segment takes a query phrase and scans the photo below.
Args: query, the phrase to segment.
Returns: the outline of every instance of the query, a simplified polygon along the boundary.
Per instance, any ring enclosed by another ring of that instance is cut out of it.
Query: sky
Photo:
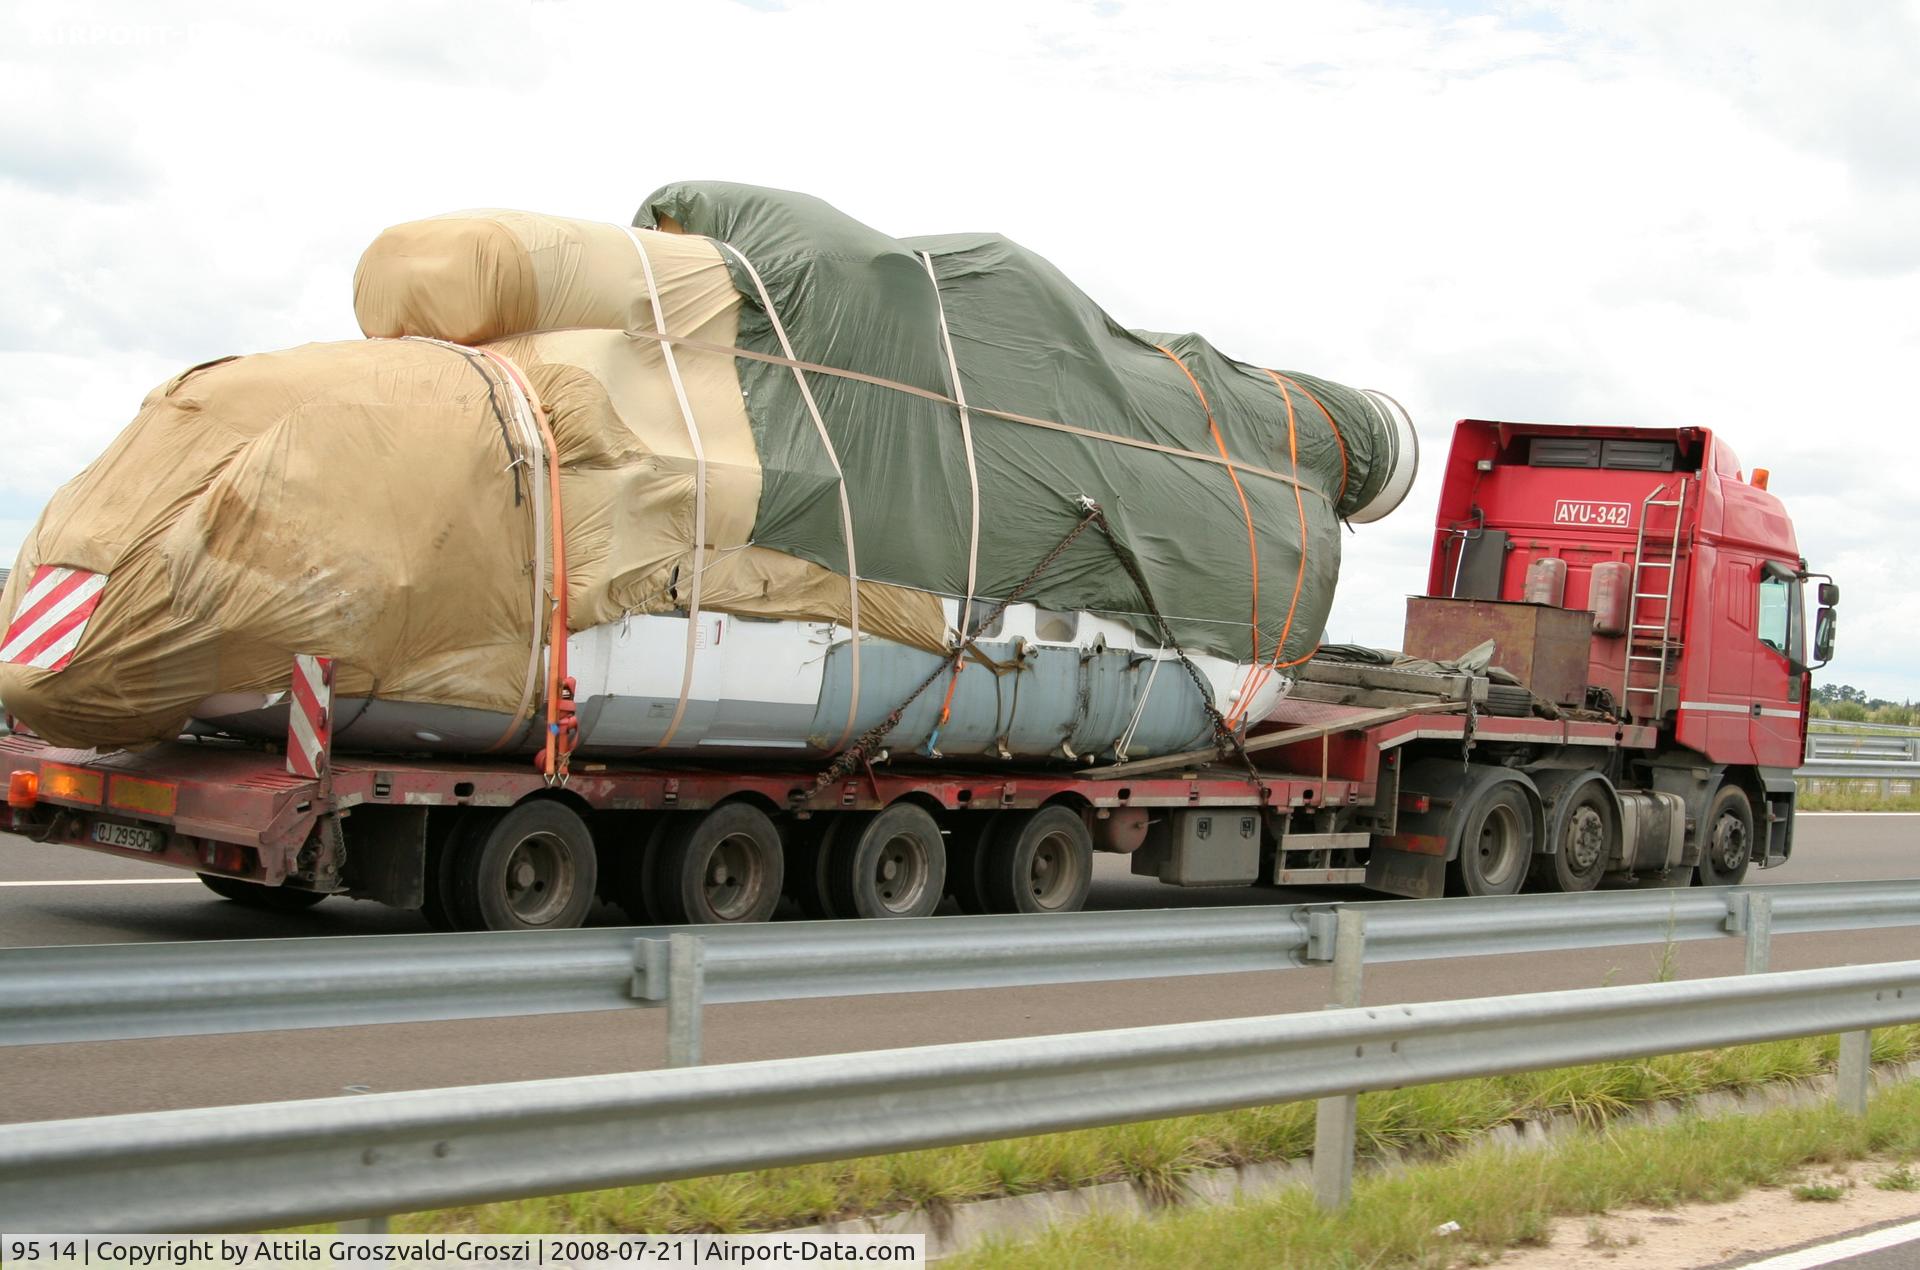
[[[1711,427],[1751,466],[1769,468],[1811,565],[1842,584],[1839,655],[1819,677],[1894,699],[1920,698],[1920,589],[1906,573],[1916,514],[1915,365],[1920,346],[1920,0],[1611,2],[978,0],[938,5],[899,0],[577,0],[288,6],[280,19],[258,3],[90,4],[0,4],[0,344],[0,560],[11,560],[47,497],[107,445],[154,384],[209,358],[357,335],[350,304],[354,261],[383,226],[468,206],[514,207],[625,223],[648,192],[675,179],[723,179],[805,190],[892,234],[1001,231],[1050,258],[1126,326],[1202,332],[1230,356],[1390,392],[1411,410],[1430,462],[1399,513],[1350,536],[1328,638],[1389,646],[1398,640],[1405,595],[1422,590],[1440,457],[1456,418]]]

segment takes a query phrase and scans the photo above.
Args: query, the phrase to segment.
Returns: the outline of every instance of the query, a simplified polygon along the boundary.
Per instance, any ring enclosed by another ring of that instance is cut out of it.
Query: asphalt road
[[[637,1010],[582,1015],[7,1048],[0,1122],[609,1072],[660,1066],[664,1055],[664,1012]],[[708,1007],[704,1021],[706,1061],[725,1062],[1309,1010],[1325,1004],[1328,971],[1303,969],[1273,973]],[[302,915],[266,915],[224,901],[172,871],[70,849],[50,849],[0,835],[0,945],[160,941],[423,931],[418,916],[333,899]],[[1656,945],[1369,967],[1365,995],[1369,1003],[1507,994],[1653,980],[1662,954]],[[1920,816],[1809,815],[1801,822],[1794,862],[1781,869],[1752,875],[1757,884],[1920,876]],[[1328,893],[1251,888],[1181,891],[1128,875],[1124,859],[1101,856],[1089,907],[1118,909],[1217,904],[1271,904],[1329,897]],[[1772,964],[1778,970],[1920,958],[1920,929],[1775,937]],[[1675,971],[1681,978],[1739,973],[1744,955],[1738,940],[1677,945]]]

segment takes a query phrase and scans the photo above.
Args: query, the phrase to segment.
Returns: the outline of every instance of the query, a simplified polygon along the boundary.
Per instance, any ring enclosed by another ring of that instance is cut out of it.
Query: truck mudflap
[[[301,872],[302,850],[326,837],[318,831],[325,807],[318,782],[262,762],[258,750],[203,744],[178,744],[136,753],[57,749],[34,737],[15,734],[0,738],[0,770],[8,775],[7,829],[35,841],[73,846],[277,886]]]

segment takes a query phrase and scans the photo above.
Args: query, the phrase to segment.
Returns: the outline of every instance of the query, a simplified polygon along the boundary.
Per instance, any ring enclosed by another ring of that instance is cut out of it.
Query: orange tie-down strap
[[[1229,460],[1227,470],[1243,514],[1249,544],[1251,609],[1250,622],[1252,645],[1251,663],[1256,664],[1261,660],[1258,604],[1260,580],[1256,529],[1249,502],[1237,474]],[[1230,458],[1204,391],[1185,363],[1167,347],[1155,346],[1178,367],[1191,386],[1203,410],[1213,441],[1223,461]],[[1251,696],[1246,691],[1235,708],[1236,714]],[[1227,720],[1231,724],[1233,720],[1231,714]]]

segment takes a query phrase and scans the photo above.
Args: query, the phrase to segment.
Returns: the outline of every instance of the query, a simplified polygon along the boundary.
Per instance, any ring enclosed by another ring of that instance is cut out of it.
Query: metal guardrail
[[[1920,780],[1920,729],[1914,729],[1911,734],[1881,735],[1852,732],[1809,731],[1807,761],[1796,774],[1803,778],[1850,780]]]
[[[1765,975],[1367,1008],[696,1068],[0,1126],[0,1228],[81,1232],[254,1229],[731,1172],[1316,1098],[1328,1102],[1369,1090],[1841,1031],[1861,1110],[1864,1106],[1867,1029],[1920,1020],[1920,961]]]
[[[673,940],[697,950],[699,981],[679,1006],[953,989],[973,989],[1276,970],[1334,961],[1338,912],[1364,916],[1368,963],[1722,938],[1744,934],[1754,899],[1767,899],[1774,934],[1920,925],[1920,880],[1493,897],[1045,915],[501,933],[337,937],[161,944],[70,946],[0,950],[0,1046],[607,1010],[664,1005],[673,997]]]

